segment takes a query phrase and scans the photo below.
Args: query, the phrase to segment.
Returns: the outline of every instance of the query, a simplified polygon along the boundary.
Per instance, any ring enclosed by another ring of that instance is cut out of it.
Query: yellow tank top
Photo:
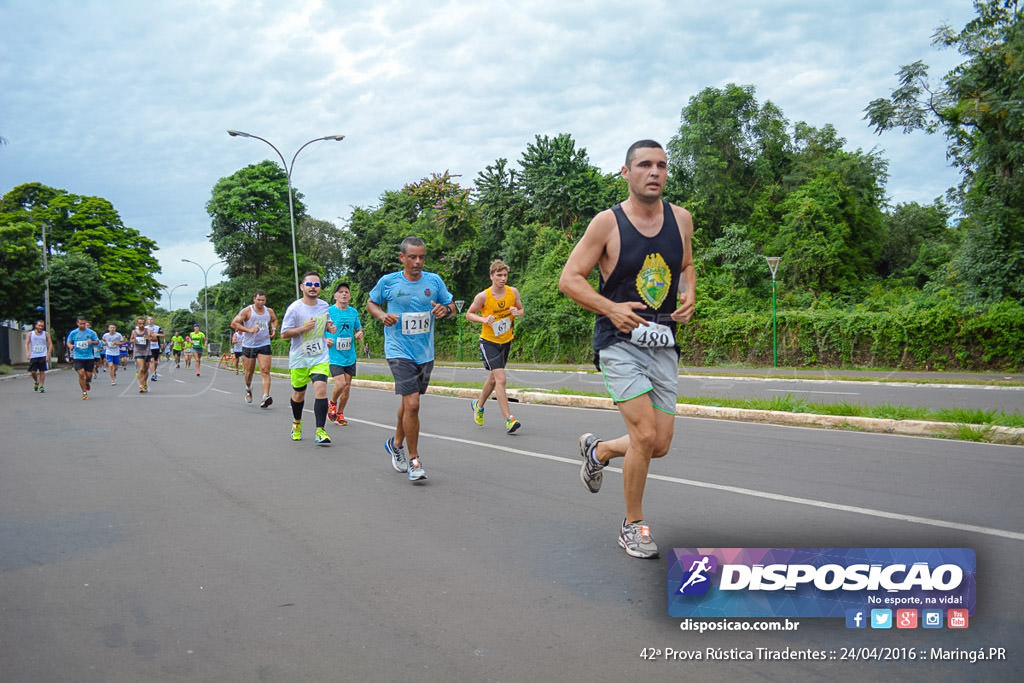
[[[501,345],[509,342],[514,338],[513,321],[510,310],[514,306],[516,299],[516,290],[512,287],[506,285],[504,297],[497,299],[493,296],[492,288],[485,289],[485,301],[479,312],[480,316],[485,318],[492,315],[496,318],[493,324],[483,323],[481,331],[481,338]]]

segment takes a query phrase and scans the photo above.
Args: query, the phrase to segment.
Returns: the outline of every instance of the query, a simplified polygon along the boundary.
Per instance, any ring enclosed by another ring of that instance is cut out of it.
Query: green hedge
[[[985,308],[964,306],[950,300],[923,307],[911,304],[887,311],[854,310],[842,311],[832,309],[801,311],[782,310],[777,313],[779,364],[787,366],[867,366],[909,369],[1020,370],[1024,367],[1024,307],[1011,301]],[[772,363],[771,311],[764,313],[735,313],[710,318],[698,316],[691,324],[681,327],[678,338],[683,352],[682,363],[688,365],[710,365],[723,362],[768,365]]]
[[[882,311],[865,309],[778,310],[779,365],[794,367],[809,366],[831,367],[860,366],[911,369],[1024,371],[1024,306],[1009,301],[989,307],[971,307],[949,300],[937,303],[909,304]],[[682,352],[681,362],[688,366],[710,366],[727,362],[769,367],[773,361],[771,312],[713,312],[699,310],[692,322],[679,328],[678,339]],[[512,362],[565,363],[590,363],[593,316],[578,310],[571,314],[546,315],[535,309],[518,326],[511,356]],[[458,359],[458,338],[455,324],[449,320],[438,326],[437,343],[438,359],[451,360]],[[464,322],[462,348],[464,361],[476,361],[478,327]]]
[[[848,309],[778,310],[779,365],[793,367],[810,366],[829,367],[858,366],[910,369],[1024,371],[1024,306],[1009,301],[988,307],[964,306],[952,299],[908,304],[880,311],[861,306]],[[700,309],[691,324],[680,326],[678,337],[684,365],[697,367],[728,363],[767,366],[773,364],[771,312],[722,312],[710,305]],[[591,360],[592,315],[571,306],[534,307],[517,326],[511,354],[511,362],[588,364]],[[436,336],[438,360],[458,360],[460,347],[456,320],[439,321]],[[479,326],[463,320],[462,361],[477,363]],[[383,353],[382,326],[373,320],[365,328],[372,355],[378,359]],[[287,341],[275,340],[275,353],[287,354]]]

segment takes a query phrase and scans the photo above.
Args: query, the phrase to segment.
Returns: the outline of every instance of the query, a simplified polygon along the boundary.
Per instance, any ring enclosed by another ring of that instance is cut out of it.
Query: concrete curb
[[[877,433],[936,438],[958,438],[961,429],[967,428],[983,436],[989,442],[1007,445],[1024,445],[1024,428],[997,426],[961,425],[953,423],[913,420],[900,420],[827,415],[682,404],[677,404],[676,415],[683,416],[793,426],[854,430]],[[614,404],[610,398],[539,392],[509,389],[508,396],[524,403],[614,410]],[[474,389],[437,386],[428,388],[428,393],[466,398],[477,398],[480,390]],[[353,379],[352,386],[393,391],[393,382]],[[21,374],[0,376],[0,381],[26,376]],[[273,372],[274,377],[289,379],[288,374]]]
[[[685,417],[696,417],[782,425],[836,429],[850,429],[867,432],[925,437],[955,438],[964,426],[952,423],[914,420],[900,420],[798,413],[683,404],[677,404],[676,414]],[[525,403],[585,408],[614,409],[614,403],[610,398],[548,393],[509,389],[509,397]],[[985,436],[989,442],[1011,445],[1024,445],[1024,428],[969,425],[970,429]],[[428,388],[428,393],[473,399],[479,397],[479,390],[474,389],[437,386]],[[351,385],[365,388],[393,390],[394,383],[354,379]]]

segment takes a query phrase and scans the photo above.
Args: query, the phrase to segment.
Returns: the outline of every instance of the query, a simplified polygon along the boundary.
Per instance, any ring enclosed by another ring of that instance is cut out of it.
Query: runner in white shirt
[[[29,372],[34,382],[34,391],[45,393],[44,382],[49,360],[52,356],[53,343],[49,333],[45,328],[44,320],[38,320],[26,338],[26,354],[29,359]]]
[[[321,287],[321,278],[317,272],[307,272],[301,279],[300,285],[303,296],[288,307],[282,321],[281,338],[291,340],[289,364],[293,392],[291,399],[293,422],[291,437],[294,442],[302,439],[301,429],[306,387],[312,381],[315,395],[314,411],[316,426],[314,442],[319,445],[329,445],[331,440],[325,428],[328,409],[327,382],[329,371],[329,356],[325,332],[336,333],[336,328],[329,315],[329,305],[319,298]]]
[[[108,330],[101,338],[103,345],[112,386],[116,385],[116,374],[119,367],[120,351],[121,346],[125,339],[117,330],[116,324],[108,324]]]
[[[151,376],[150,378],[153,382],[158,380],[157,368],[160,356],[161,339],[166,337],[160,326],[156,325],[152,316],[148,316],[146,327],[152,333],[152,340],[150,343],[150,354],[149,369]]]

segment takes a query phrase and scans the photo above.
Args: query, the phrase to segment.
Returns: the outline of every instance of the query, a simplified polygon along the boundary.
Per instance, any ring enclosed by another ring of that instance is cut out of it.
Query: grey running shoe
[[[395,470],[403,473],[409,471],[409,465],[403,447],[394,444],[394,438],[389,438],[385,443],[385,450],[391,457],[391,463]]]
[[[602,470],[605,465],[595,463],[593,456],[597,445],[600,441],[592,433],[585,433],[579,439],[579,449],[580,455],[583,461],[581,466],[580,475],[581,480],[590,492],[595,493],[599,491],[603,482],[603,475]]]
[[[253,397],[251,389],[248,385],[245,389],[245,395],[244,399],[247,404],[251,404],[253,401]]]
[[[273,401],[272,396],[268,395],[263,396],[263,397],[259,407],[265,409],[272,405]]]
[[[427,479],[427,476],[418,458],[408,462],[408,479],[413,482],[423,481]]]
[[[628,524],[624,520],[620,532],[618,543],[630,556],[646,559],[658,558],[659,553],[658,548],[650,534],[649,525],[643,520]]]

